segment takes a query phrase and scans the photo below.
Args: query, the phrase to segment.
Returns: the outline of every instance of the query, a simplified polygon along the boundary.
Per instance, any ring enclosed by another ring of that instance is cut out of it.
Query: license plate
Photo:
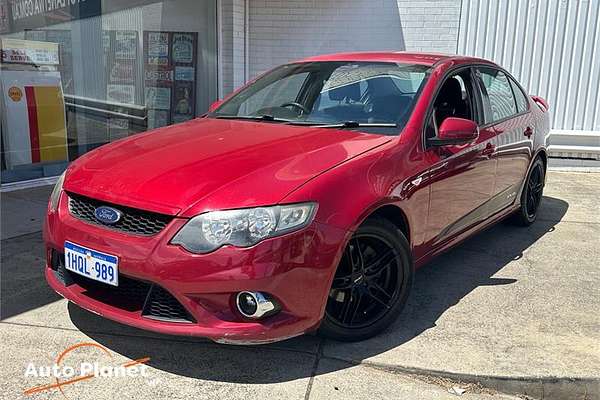
[[[65,244],[65,268],[68,270],[94,280],[102,282],[114,286],[118,286],[118,257],[104,253],[76,244],[66,241]]]

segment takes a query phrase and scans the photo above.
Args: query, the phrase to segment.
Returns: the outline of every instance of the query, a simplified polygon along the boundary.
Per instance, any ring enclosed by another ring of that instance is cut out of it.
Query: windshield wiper
[[[251,120],[258,121],[279,122],[291,125],[310,126],[322,128],[343,129],[370,127],[398,128],[398,125],[394,123],[362,123],[350,120],[331,124],[323,124],[322,122],[294,120],[278,118],[268,114],[262,115],[243,115],[239,116],[235,115],[213,115],[212,117],[219,119],[230,119]]]
[[[212,117],[219,119],[237,119],[248,120],[261,121],[278,122],[282,122],[287,123],[293,121],[287,119],[277,118],[271,115],[266,114],[264,115],[258,115],[254,116],[250,115],[243,115],[239,116],[233,115],[215,115]]]
[[[315,127],[324,128],[333,128],[342,129],[346,128],[379,127],[385,127],[396,128],[399,126],[395,123],[362,123],[355,121],[343,121],[343,122],[332,124],[315,125]]]

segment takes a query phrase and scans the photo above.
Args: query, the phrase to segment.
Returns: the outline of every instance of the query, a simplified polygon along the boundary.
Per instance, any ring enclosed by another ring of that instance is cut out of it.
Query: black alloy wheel
[[[527,191],[526,210],[528,217],[533,218],[536,216],[538,208],[542,198],[544,181],[543,183],[543,170],[540,165],[536,165],[533,170],[527,183]]]
[[[333,280],[326,307],[324,319],[319,330],[320,334],[333,339],[349,341],[363,340],[378,333],[394,321],[406,302],[413,281],[413,268],[408,243],[400,231],[388,221],[381,219],[373,219],[366,222],[353,235],[346,247]]]
[[[529,226],[536,220],[539,207],[542,201],[545,182],[545,169],[543,161],[537,157],[533,164],[526,179],[521,196],[521,206],[519,210],[515,215],[515,221],[520,225],[525,226]]]

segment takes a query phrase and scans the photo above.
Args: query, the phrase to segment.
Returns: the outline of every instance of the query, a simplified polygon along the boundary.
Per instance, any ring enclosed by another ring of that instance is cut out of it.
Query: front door
[[[429,171],[429,180],[431,184],[429,213],[427,223],[426,242],[433,248],[443,245],[448,240],[489,215],[487,205],[492,195],[494,186],[496,162],[494,155],[495,148],[493,143],[495,134],[494,129],[481,129],[477,140],[470,144],[428,148],[425,155],[434,165]],[[446,117],[456,117],[469,119],[479,122],[481,105],[478,99],[471,69],[466,68],[448,77],[444,82],[434,102],[433,112],[427,128],[426,135],[435,135],[437,129]]]

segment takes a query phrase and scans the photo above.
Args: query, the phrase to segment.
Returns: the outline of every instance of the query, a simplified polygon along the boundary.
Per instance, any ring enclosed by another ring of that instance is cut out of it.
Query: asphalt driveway
[[[405,311],[391,329],[368,341],[352,344],[323,341],[311,335],[261,347],[234,347],[214,344],[203,340],[153,334],[110,322],[65,301],[47,287],[42,274],[43,250],[39,228],[49,187],[2,194],[2,223],[0,323],[0,385],[2,398],[20,398],[26,388],[48,383],[49,379],[23,376],[28,363],[46,363],[70,345],[83,342],[100,343],[119,363],[150,356],[148,376],[113,381],[91,380],[63,387],[68,398],[259,398],[384,398],[435,399],[455,398],[447,389],[456,386],[469,389],[462,399],[512,398],[497,391],[541,398],[598,399],[600,352],[600,275],[598,268],[600,257],[600,174],[550,172],[538,222],[526,229],[502,223],[482,233],[435,260],[417,273],[414,291]],[[57,389],[35,394],[32,398],[58,397]]]

